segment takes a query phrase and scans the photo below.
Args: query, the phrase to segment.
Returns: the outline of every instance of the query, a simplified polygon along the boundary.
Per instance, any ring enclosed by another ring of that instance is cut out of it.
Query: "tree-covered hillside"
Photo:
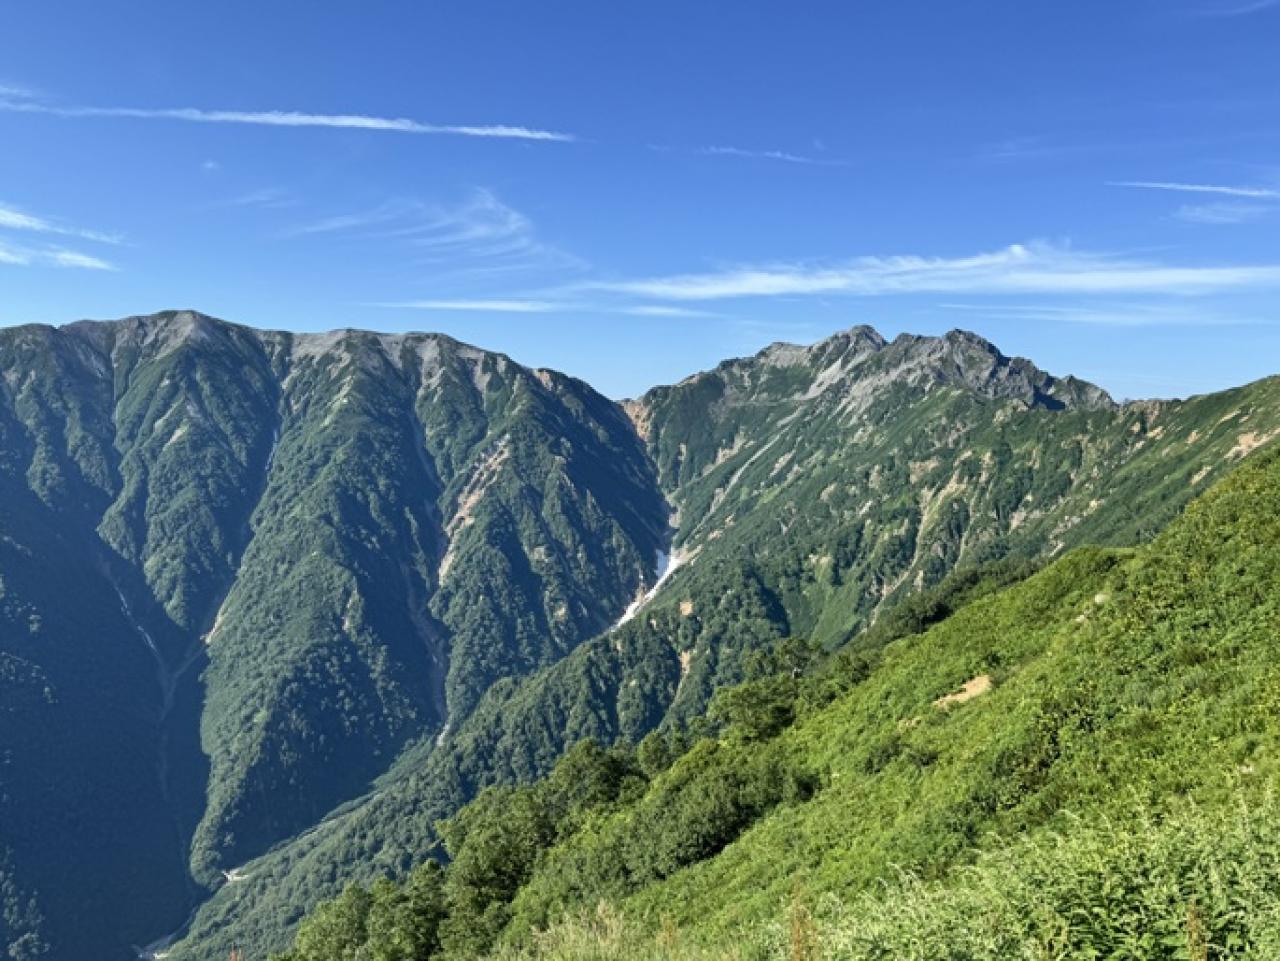
[[[1146,959],[1271,958],[1280,950],[1280,834],[1274,825],[1280,674],[1274,652],[1280,621],[1280,454],[1260,455],[1205,495],[1151,544],[1131,551],[1080,548],[1014,587],[982,592],[929,630],[826,658],[806,673],[796,663],[717,698],[710,731],[650,736],[635,749],[579,745],[545,778],[525,787],[489,789],[443,827],[451,863],[421,867],[407,884],[352,888],[303,924],[288,961],[336,961],[356,957],[552,959],[744,958],[961,959],[1132,957]]]
[[[351,882],[403,876],[459,841],[437,827],[487,788],[536,782],[584,738],[607,748],[650,743],[648,761],[617,760],[641,785],[706,730],[716,693],[799,657],[792,640],[866,664],[884,644],[1081,545],[1128,546],[1148,541],[1215,480],[1280,432],[1280,380],[1184,401],[1116,404],[1095,386],[1053,377],[969,334],[885,339],[862,327],[810,347],[779,345],[620,405],[575,380],[433,335],[293,334],[243,328],[187,311],[148,317],[0,331],[0,945],[17,959],[124,958],[175,933],[171,961],[219,961],[237,941],[254,956],[286,947],[304,913]],[[814,791],[803,769],[787,794],[754,796],[752,817]],[[752,762],[775,774],[787,761],[771,747]],[[795,711],[769,694],[783,720]]]
[[[4,683],[0,830],[7,908],[3,943],[30,957],[127,956],[128,946],[178,926],[192,904],[241,862],[314,825],[330,808],[365,792],[407,743],[433,738],[468,714],[490,683],[552,663],[611,622],[653,576],[654,559],[666,541],[667,511],[634,430],[616,407],[581,383],[433,336],[295,335],[256,332],[186,312],[102,324],[0,331],[0,484],[0,683]]]
[[[347,880],[401,875],[441,843],[434,826],[484,786],[526,781],[547,773],[564,751],[582,739],[637,743],[652,729],[679,727],[703,715],[716,690],[745,678],[787,636],[803,636],[827,650],[841,647],[949,574],[1000,560],[1035,563],[1082,544],[1130,545],[1151,537],[1194,496],[1280,428],[1280,381],[1186,401],[1116,405],[1095,387],[1051,377],[967,334],[885,341],[862,328],[809,348],[782,345],[652,393],[627,408],[647,444],[666,495],[675,506],[675,570],[635,616],[545,669],[496,684],[443,742],[403,757],[364,800],[340,811],[322,830],[285,844],[249,865],[246,881],[222,888],[198,914],[174,958],[214,958],[233,943],[281,947],[302,906],[337,893]]]

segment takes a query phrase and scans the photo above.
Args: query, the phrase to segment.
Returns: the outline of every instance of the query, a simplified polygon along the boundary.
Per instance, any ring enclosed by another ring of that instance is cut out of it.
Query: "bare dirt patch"
[[[1239,435],[1236,445],[1228,452],[1227,457],[1232,460],[1242,458],[1263,445],[1275,437],[1278,432],[1272,431],[1267,433],[1245,432]]]
[[[965,703],[990,692],[994,687],[994,681],[990,675],[983,674],[976,677],[967,682],[960,690],[939,698],[933,702],[933,708],[941,710],[945,710],[951,707]]]

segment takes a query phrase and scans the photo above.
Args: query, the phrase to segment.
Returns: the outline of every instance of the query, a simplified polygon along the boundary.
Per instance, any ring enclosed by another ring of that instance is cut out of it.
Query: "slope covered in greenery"
[[[1267,958],[1280,948],[1274,893],[1280,881],[1280,835],[1274,826],[1280,671],[1274,654],[1280,612],[1280,453],[1261,454],[1202,497],[1150,545],[1133,550],[1079,549],[1019,584],[975,598],[939,624],[867,653],[837,655],[808,674],[786,669],[722,696],[712,714],[723,726],[707,736],[651,736],[636,750],[579,746],[545,779],[527,787],[490,789],[444,828],[451,864],[418,870],[410,888],[352,889],[302,927],[290,961],[376,957],[630,958],[679,957],[998,959],[1010,957]]]
[[[352,881],[404,875],[442,844],[436,825],[486,788],[542,778],[576,742],[639,743],[652,731],[697,733],[715,693],[795,656],[787,637],[864,659],[907,627],[932,622],[995,585],[1081,544],[1130,545],[1150,539],[1196,494],[1280,429],[1280,381],[1183,401],[1117,405],[1094,386],[1052,377],[968,334],[886,341],[862,327],[807,348],[778,345],[619,406],[572,379],[432,335],[292,334],[242,328],[186,311],[118,321],[0,331],[0,942],[22,957],[121,956],[182,926],[172,959],[221,959],[235,940],[257,955],[286,945],[303,912]],[[660,553],[673,554],[669,574],[650,597]]]
[[[953,572],[998,561],[1035,562],[1081,544],[1130,545],[1150,538],[1189,501],[1280,427],[1280,380],[1184,401],[1116,405],[1090,385],[1051,377],[968,334],[898,339],[890,343],[862,327],[806,349],[782,344],[649,394],[627,407],[647,443],[675,515],[678,567],[636,617],[539,672],[497,684],[438,748],[404,758],[371,795],[314,833],[253,862],[249,881],[221,889],[199,915],[174,957],[214,958],[235,942],[277,948],[304,906],[337,893],[346,880],[400,875],[440,843],[433,825],[486,786],[541,777],[578,740],[637,743],[652,729],[677,727],[702,716],[716,691],[743,679],[784,637],[803,636],[830,650],[854,639],[872,618],[885,619]]]
[[[296,335],[256,331],[183,311],[117,322],[0,331],[0,774],[0,854],[4,907],[0,944],[20,957],[118,957],[180,923],[191,907],[240,863],[311,827],[335,806],[365,792],[406,744],[430,739],[468,714],[490,683],[550,664],[610,623],[653,575],[654,558],[665,543],[667,511],[635,433],[618,408],[579,382],[434,336]]]

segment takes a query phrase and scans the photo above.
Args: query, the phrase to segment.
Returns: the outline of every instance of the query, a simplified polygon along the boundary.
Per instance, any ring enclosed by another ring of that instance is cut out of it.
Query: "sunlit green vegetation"
[[[305,912],[354,884],[393,899],[366,918],[369,931],[393,931],[413,898],[397,885],[432,859],[473,867],[433,876],[443,913],[428,929],[447,955],[524,945],[531,932],[607,899],[630,925],[696,927],[708,937],[774,917],[800,874],[815,896],[856,897],[895,864],[937,881],[995,833],[1049,829],[1061,810],[1112,790],[1106,777],[1059,783],[1088,750],[1110,757],[1101,741],[1045,742],[1047,726],[1069,733],[1096,678],[1078,669],[1083,692],[1024,687],[1057,642],[1046,634],[1069,595],[1096,626],[1109,616],[1074,595],[1139,563],[1109,550],[1145,543],[1280,426],[1280,380],[1186,401],[1117,405],[1091,385],[1051,377],[967,334],[893,341],[857,329],[810,348],[776,347],[647,395],[624,410],[578,381],[428,335],[392,338],[352,331],[306,337],[244,329],[186,312],[116,322],[0,331],[0,946],[27,959],[115,952],[173,930],[199,904],[172,961],[220,961],[237,941],[254,955],[285,949]],[[497,881],[485,871],[486,812],[508,803],[542,806],[526,837],[503,840],[512,864]],[[683,565],[634,620],[608,628],[653,575],[653,558],[672,536]],[[542,794],[561,760],[589,767],[597,793],[550,802]],[[931,701],[986,672],[995,689],[942,716]],[[1189,640],[1169,677],[1211,669]],[[1149,776],[1153,796],[1183,790],[1176,778]],[[1003,755],[957,754],[963,744],[999,745]],[[912,661],[916,636],[933,637],[931,652]],[[1053,597],[1025,617],[1016,605]],[[1090,590],[1124,597],[1123,583]],[[1127,744],[1132,731],[1098,727]]]
[[[439,956],[558,958],[690,956],[887,958],[1150,958],[1271,957],[1280,943],[1274,892],[1280,881],[1280,833],[1274,817],[1280,674],[1273,648],[1280,617],[1280,455],[1266,455],[1211,491],[1150,545],[1134,551],[1078,550],[1020,584],[976,599],[934,627],[890,642],[872,662],[846,655],[804,674],[785,669],[717,701],[719,726],[690,744],[649,742],[634,753],[580,746],[544,782],[483,795],[444,830],[453,862],[443,874]],[[354,957],[322,950],[298,959]]]

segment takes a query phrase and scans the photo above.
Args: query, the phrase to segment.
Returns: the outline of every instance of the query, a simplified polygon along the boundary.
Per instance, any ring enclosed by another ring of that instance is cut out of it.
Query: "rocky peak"
[[[991,342],[973,332],[955,329],[939,337],[903,334],[896,338],[885,353],[885,362],[894,365],[904,380],[924,386],[945,385],[965,388],[990,398],[1020,400],[1029,407],[1091,409],[1111,409],[1116,404],[1103,389],[1071,377],[1059,379],[1045,372],[1025,358],[1006,356]]]

